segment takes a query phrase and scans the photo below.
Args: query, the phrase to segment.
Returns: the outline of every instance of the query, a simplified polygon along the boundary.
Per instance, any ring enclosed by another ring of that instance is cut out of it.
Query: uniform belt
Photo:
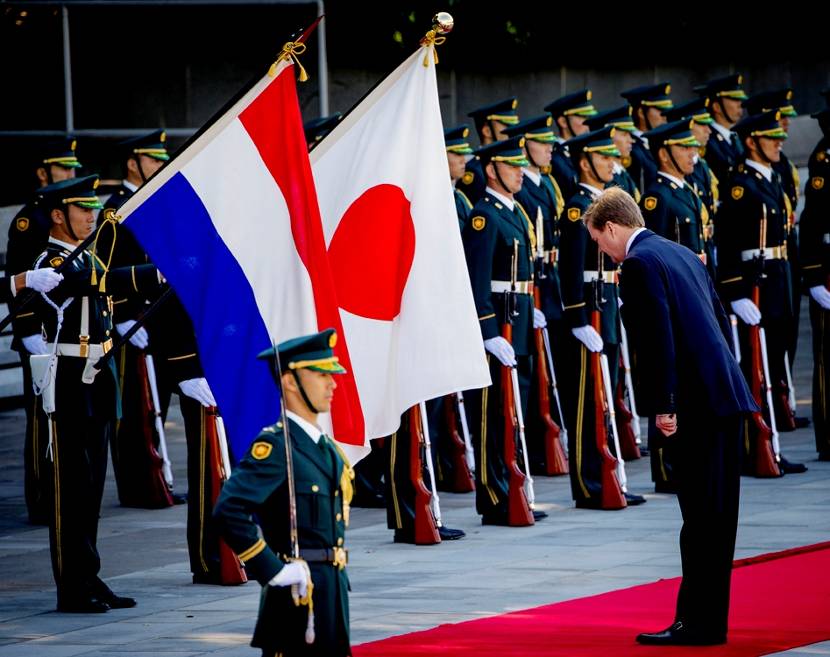
[[[495,293],[514,292],[522,294],[533,294],[533,281],[517,281],[515,284],[515,289],[513,289],[514,284],[509,281],[495,281],[491,281],[491,291]]]
[[[57,354],[60,356],[65,356],[85,358],[100,358],[112,348],[112,340],[109,339],[102,343],[57,343]]]
[[[764,258],[770,260],[782,259],[787,260],[787,252],[786,245],[771,247],[764,249]],[[745,262],[752,260],[757,257],[760,257],[761,253],[761,249],[750,249],[741,251],[741,260]]]
[[[348,550],[341,547],[334,547],[332,548],[306,549],[300,548],[300,557],[310,563],[329,563],[342,569],[348,564]]]
[[[823,233],[822,240],[823,244],[830,244],[830,233],[825,233],[824,235]]]
[[[616,284],[616,271],[604,271],[600,276],[600,272],[596,271],[584,271],[583,276],[584,283],[590,283],[600,279],[601,278],[603,282],[610,284]]]

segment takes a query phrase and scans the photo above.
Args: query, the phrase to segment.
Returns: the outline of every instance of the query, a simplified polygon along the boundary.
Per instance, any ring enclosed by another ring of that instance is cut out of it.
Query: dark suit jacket
[[[637,235],[622,266],[620,289],[623,301],[622,314],[631,344],[636,353],[641,384],[636,401],[646,415],[673,413],[706,413],[723,416],[758,410],[739,367],[730,349],[730,324],[704,265],[698,257],[686,248],[646,230]]]

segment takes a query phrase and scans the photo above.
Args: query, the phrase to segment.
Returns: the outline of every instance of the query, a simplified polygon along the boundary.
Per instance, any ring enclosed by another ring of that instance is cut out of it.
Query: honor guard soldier
[[[472,203],[468,196],[458,187],[458,183],[462,180],[466,172],[467,157],[474,154],[468,140],[470,130],[465,124],[444,130],[445,145],[451,181],[453,185],[454,198],[459,225],[459,229],[463,232],[472,209]]]
[[[614,143],[620,153],[620,157],[614,161],[614,176],[609,186],[616,186],[621,188],[631,195],[635,202],[639,202],[641,195],[633,179],[626,168],[631,162],[631,154],[634,142],[633,133],[637,130],[632,119],[632,108],[628,105],[624,105],[617,108],[599,113],[587,120],[588,127],[593,131],[608,127],[614,127],[613,136]]]
[[[655,85],[647,85],[634,88],[620,94],[629,104],[632,109],[632,116],[636,129],[634,142],[631,154],[631,163],[628,170],[638,188],[642,193],[656,178],[657,166],[653,156],[648,149],[648,144],[642,133],[652,130],[666,122],[663,112],[673,106],[670,98],[671,86],[667,83],[660,83]]]
[[[665,238],[687,247],[706,264],[707,256],[705,251],[704,220],[707,210],[687,179],[693,172],[695,157],[700,146],[691,131],[692,119],[685,119],[665,124],[645,134],[650,150],[657,162],[658,168],[656,179],[645,191],[640,204],[646,228]],[[652,478],[656,492],[675,493],[671,464],[667,457],[668,451],[659,446],[663,442],[654,424],[654,419],[649,420],[649,440]]]
[[[11,347],[19,353],[23,378],[23,400],[26,417],[26,430],[24,446],[24,490],[29,522],[33,524],[46,524],[47,519],[45,514],[47,503],[42,476],[44,471],[43,460],[45,452],[44,439],[46,426],[39,399],[33,392],[29,357],[30,353],[24,345],[24,336],[15,320],[12,325],[14,335]],[[5,270],[8,277],[30,270],[35,260],[44,251],[51,227],[51,220],[35,195],[14,217],[9,226]],[[76,141],[71,138],[62,138],[48,143],[41,149],[34,163],[34,172],[40,188],[53,183],[74,178],[77,170],[81,165],[76,156]],[[28,340],[29,344],[38,347],[40,343],[36,340]]]
[[[743,115],[742,102],[748,98],[742,87],[743,79],[742,74],[734,74],[712,80],[703,85],[695,87],[694,91],[704,98],[709,100],[709,111],[714,121],[711,125],[714,133],[706,148],[705,159],[719,183],[719,196],[722,201],[725,197],[724,192],[729,192],[729,180],[734,170],[743,158],[743,145],[733,128]]]
[[[502,131],[505,127],[515,125],[520,121],[517,113],[518,101],[514,96],[482,107],[468,113],[469,117],[473,119],[479,138],[481,147],[506,138]],[[482,163],[474,154],[467,162],[465,172],[457,185],[474,205],[484,193],[487,182]]]
[[[156,269],[149,265],[110,270],[106,275],[93,255],[85,251],[68,265],[64,282],[49,294],[34,298],[31,311],[21,318],[31,336],[37,335],[46,344],[45,355],[32,357],[33,377],[43,397],[43,410],[49,414],[48,455],[50,491],[49,528],[53,574],[56,582],[58,612],[96,613],[135,605],[135,599],[116,596],[98,576],[101,561],[96,547],[98,522],[107,464],[107,438],[119,413],[119,390],[112,360],[97,370],[94,366],[112,346],[111,292],[149,294],[159,290],[159,278]],[[93,210],[103,207],[95,192],[99,177],[89,176],[48,185],[40,191],[41,204],[53,223],[46,249],[36,262],[39,267],[58,267],[95,228]]]
[[[338,112],[331,115],[311,120],[305,123],[303,127],[306,141],[309,149],[310,150],[330,132],[339,123],[342,118],[342,114]]]
[[[566,95],[550,103],[543,108],[551,115],[559,132],[560,139],[554,143],[551,164],[551,172],[559,187],[566,202],[577,191],[578,177],[570,158],[566,142],[576,136],[590,132],[586,120],[594,115],[598,113],[592,103],[592,92],[588,89],[584,89],[577,92]]]
[[[616,274],[616,265],[597,248],[581,218],[585,210],[613,179],[614,159],[621,156],[613,140],[613,126],[574,137],[567,143],[574,166],[579,172],[580,183],[577,191],[566,204],[565,216],[560,225],[560,255],[559,270],[565,318],[572,335],[567,345],[568,364],[566,381],[571,384],[562,388],[569,442],[569,459],[572,495],[578,508],[619,508],[644,502],[644,498],[622,491],[622,483],[616,477],[611,481],[604,481],[602,474],[602,455],[597,442],[596,407],[604,405],[594,392],[602,385],[589,365],[589,354],[602,352],[608,356],[610,380],[607,389],[615,390],[619,356],[619,323]],[[602,501],[609,492],[602,490],[612,484],[621,488],[620,506],[607,506]],[[599,313],[599,327],[592,325],[591,316]]]
[[[813,363],[812,407],[816,447],[820,461],[830,461],[830,380],[828,376],[830,369],[826,354],[830,353],[830,183],[830,108],[826,108],[812,115],[818,122],[823,135],[810,157],[808,165],[809,178],[805,188],[805,203],[800,219],[800,233],[802,249],[802,268],[805,288],[810,292],[810,318],[812,327]]]
[[[716,275],[716,253],[714,240],[715,218],[719,195],[718,181],[703,157],[712,134],[714,120],[708,110],[709,98],[697,98],[665,111],[664,115],[669,122],[680,120],[691,120],[691,133],[700,144],[695,160],[694,171],[685,179],[690,183],[700,199],[706,212],[702,213],[707,268],[713,280],[717,280]]]
[[[791,280],[793,291],[793,319],[788,346],[788,366],[793,367],[798,338],[802,288],[799,241],[799,235],[796,229],[795,210],[798,204],[800,187],[801,185],[797,168],[782,150],[780,160],[771,166],[778,175],[785,192],[785,199],[788,204],[788,227],[787,254],[791,272]],[[780,123],[784,132],[788,134],[791,119],[798,115],[792,104],[793,89],[785,88],[752,95],[743,104],[748,114],[758,114],[768,111],[778,110],[781,116]],[[807,426],[806,419],[796,418],[797,426]],[[791,379],[788,369],[788,380]]]
[[[218,537],[211,523],[211,501],[215,493],[212,489],[209,469],[202,456],[208,450],[206,424],[213,421],[206,411],[216,404],[202,370],[191,321],[177,297],[173,294],[132,337],[116,360],[122,389],[122,420],[117,424],[112,443],[112,458],[121,505],[154,508],[188,501],[187,537],[194,584],[221,584]],[[142,391],[150,382],[147,371],[148,355],[152,355],[161,417],[165,421],[172,392],[179,392],[181,412],[184,420],[188,459],[187,469],[189,498],[178,495],[166,487],[150,486],[159,479],[149,475],[157,468],[149,457],[147,445],[155,442],[154,428],[148,420]],[[110,197],[98,218],[99,225],[105,221],[109,210],[116,212],[169,158],[164,130],[156,131],[121,142],[118,148],[125,174],[121,187]],[[128,228],[119,223],[101,227],[96,250],[102,258],[111,259],[111,266],[127,266],[150,262],[149,258]],[[123,335],[139,320],[148,300],[138,298],[118,297],[113,300],[115,329]]]
[[[245,563],[246,571],[264,587],[251,646],[261,648],[263,657],[282,656],[344,657],[350,655],[348,583],[345,567],[348,560],[343,538],[349,517],[353,472],[340,447],[318,426],[318,414],[330,411],[336,385],[335,376],[346,372],[332,352],[337,336],[333,328],[319,333],[296,338],[278,344],[279,372],[273,347],[258,355],[268,361],[283,391],[285,415],[273,425],[263,428],[222,489],[214,513],[223,537]]]
[[[530,389],[532,330],[544,322],[544,314],[534,308],[532,271],[535,231],[513,198],[522,187],[522,168],[530,165],[524,154],[524,137],[513,137],[504,141],[495,142],[476,151],[488,180],[484,195],[475,205],[463,235],[464,246],[474,299],[494,385],[469,393],[470,424],[478,433],[474,447],[476,466],[476,507],[483,524],[511,525],[510,506],[521,493],[511,486],[509,465],[516,466],[515,454],[505,454],[505,414],[514,412],[504,406],[505,391],[501,384],[502,367],[517,367],[520,393],[514,404],[520,404],[525,418]],[[512,328],[512,341],[502,336],[508,323]],[[534,511],[526,525],[547,514]]]
[[[771,165],[780,159],[780,150],[786,135],[779,123],[780,113],[773,111],[758,115],[745,117],[735,127],[746,153],[746,159],[730,180],[731,188],[718,212],[719,220],[717,238],[719,263],[718,268],[722,297],[746,326],[761,324],[765,331],[771,385],[773,389],[773,411],[779,430],[792,419],[786,401],[788,397],[785,356],[792,319],[792,292],[787,254],[788,221],[786,195]],[[784,473],[802,472],[807,469],[801,464],[792,463],[781,457],[779,467]],[[747,378],[751,379],[751,358],[741,359]],[[750,299],[755,286],[760,288],[760,308]],[[742,347],[741,352],[749,354],[749,349]]]
[[[544,114],[506,129],[504,133],[510,137],[521,137],[525,139],[524,152],[529,165],[522,169],[523,175],[521,190],[513,196],[519,208],[527,214],[527,219],[535,229],[536,247],[534,251],[534,286],[539,288],[539,307],[544,314],[551,340],[555,372],[558,347],[561,340],[563,312],[556,260],[558,245],[559,218],[564,208],[564,199],[555,178],[549,173],[553,146],[557,139],[553,131],[553,118],[548,114]],[[538,402],[538,377],[533,376],[529,406],[531,415],[526,418],[528,448],[532,472],[544,473],[550,471],[544,443],[544,430],[539,421],[541,417]],[[534,366],[545,366],[539,360],[537,353],[534,362]],[[555,413],[555,409],[547,409],[541,412]]]

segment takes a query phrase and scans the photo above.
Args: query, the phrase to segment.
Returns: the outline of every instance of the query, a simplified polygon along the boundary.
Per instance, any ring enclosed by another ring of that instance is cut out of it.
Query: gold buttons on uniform
[[[337,540],[337,544],[338,546],[342,546],[344,542],[344,539],[341,537],[340,536]]]
[[[315,484],[313,484],[311,488],[312,492],[318,492],[319,490],[319,486]]]
[[[342,519],[342,515],[341,513],[337,513],[336,516],[335,515],[337,521],[340,521]]]
[[[336,497],[340,496],[339,495],[339,490],[335,490],[334,495]]]

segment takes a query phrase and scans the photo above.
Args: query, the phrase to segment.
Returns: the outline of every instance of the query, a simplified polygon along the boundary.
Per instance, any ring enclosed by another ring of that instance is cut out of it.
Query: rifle
[[[531,525],[535,523],[526,493],[526,476],[519,467],[517,461],[517,439],[520,435],[519,414],[521,401],[516,399],[513,378],[515,374],[515,367],[502,365],[501,372],[502,413],[504,418],[503,435],[504,461],[508,471],[508,524],[512,526],[522,526]],[[518,240],[514,239],[511,272],[511,290],[504,291],[504,322],[502,326],[502,337],[512,344],[512,332],[514,317],[519,314],[515,307],[517,269],[518,263]]]
[[[441,400],[443,405],[443,417],[450,439],[450,454],[452,477],[449,483],[451,491],[457,493],[466,493],[474,490],[474,483],[467,459],[467,442],[470,436],[463,437],[459,429],[459,415],[464,412],[463,408],[457,408],[457,395],[447,395]],[[466,431],[466,418],[462,418],[462,429]]]
[[[231,472],[227,444],[227,440],[222,419],[217,408],[214,406],[207,408],[202,407],[205,421],[205,435],[210,482],[211,498],[211,509],[215,504],[224,483],[230,476]],[[242,584],[248,581],[244,568],[236,554],[232,551],[223,538],[218,537],[219,570],[220,580],[223,585],[235,585]]]
[[[593,387],[595,435],[596,445],[601,461],[601,508],[607,510],[625,508],[627,504],[619,481],[616,474],[618,460],[609,450],[608,433],[609,423],[613,422],[611,416],[613,403],[610,397],[606,397],[603,372],[603,352],[589,353]],[[605,301],[603,297],[603,255],[598,251],[598,276],[593,282],[593,308],[591,314],[591,326],[601,335],[601,309]]]
[[[441,542],[437,523],[431,505],[433,494],[423,481],[423,463],[425,444],[425,435],[422,423],[420,405],[414,405],[407,412],[408,416],[410,437],[409,472],[410,480],[415,492],[414,513],[414,535],[415,543],[419,545],[429,545]]]
[[[771,387],[768,378],[768,372],[764,366],[766,362],[766,346],[760,325],[748,326],[751,372],[750,370],[750,387],[752,395],[759,407],[763,410],[765,401],[770,422],[768,426],[761,411],[753,412],[750,427],[751,462],[752,474],[757,477],[780,477],[781,473],[772,448],[773,432],[770,427],[775,421]],[[754,258],[756,274],[751,293],[752,302],[760,309],[760,291],[761,281],[767,276],[764,272],[767,220],[766,205],[763,205],[763,214],[760,225],[760,244],[759,255]]]
[[[620,366],[625,376],[618,382],[614,403],[616,409],[616,427],[619,437],[621,451],[617,455],[624,460],[635,460],[641,457],[639,447],[641,443],[640,432],[640,421],[636,411],[633,383],[630,365],[630,357],[628,349],[627,334],[621,321],[620,325],[621,339],[620,348]],[[626,405],[625,396],[627,392],[630,407]]]
[[[475,470],[474,450],[472,445],[471,436],[468,425],[464,396],[462,391],[457,391],[455,395],[458,413],[460,420],[462,429],[462,433],[465,445],[465,456],[468,468],[472,474]]]
[[[733,354],[737,363],[740,364],[742,359],[738,329],[738,319],[736,315],[732,314],[729,317],[731,328],[733,347]]]
[[[154,423],[158,439],[160,452],[162,460],[162,469],[167,486],[172,490],[173,484],[173,475],[168,453],[162,417],[153,357],[149,354],[145,354],[144,359],[146,370],[148,384],[152,399],[152,408],[154,416]]]
[[[558,389],[557,381],[548,332],[544,331],[542,335],[544,342],[546,357],[546,361],[549,367],[550,379],[559,420],[560,434],[563,449],[567,455],[568,435]]]
[[[544,335],[548,332],[546,327],[534,330],[537,361],[536,366],[538,403],[543,433],[543,442],[545,458],[545,475],[552,476],[568,474],[568,464],[566,455],[562,446],[560,426],[554,421],[551,415],[551,406],[550,393],[553,388],[549,368],[553,365],[548,359],[547,346]],[[534,302],[537,309],[541,307],[541,293],[539,288],[534,286]]]

